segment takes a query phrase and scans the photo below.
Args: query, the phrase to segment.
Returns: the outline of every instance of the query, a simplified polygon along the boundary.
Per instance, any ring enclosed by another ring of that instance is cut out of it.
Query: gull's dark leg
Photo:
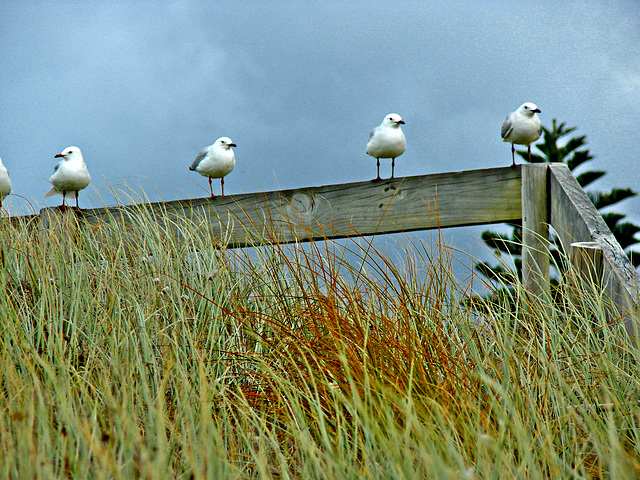
[[[64,209],[65,207],[65,197],[66,193],[63,189],[62,194],[62,202],[61,209]]]
[[[80,209],[79,208],[79,206],[78,202],[79,192],[77,191],[75,192],[76,208]]]
[[[515,147],[513,143],[512,146],[512,150],[511,148],[512,154],[512,165],[514,168],[515,164]]]
[[[208,177],[209,185],[210,186],[211,198],[214,198],[214,196],[212,188],[212,178],[210,177]]]
[[[221,177],[221,196],[224,196],[224,177]]]
[[[528,160],[530,164],[531,161],[531,148],[529,143],[528,148]]]
[[[390,178],[392,178],[393,180],[394,176],[395,160],[395,158],[392,158],[392,173]]]
[[[380,165],[380,161],[378,157],[377,160],[377,177],[371,181],[377,181],[381,180],[380,174],[379,171]]]

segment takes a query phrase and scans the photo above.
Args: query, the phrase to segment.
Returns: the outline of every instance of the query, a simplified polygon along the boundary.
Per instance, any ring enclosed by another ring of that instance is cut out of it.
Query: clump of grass
[[[639,383],[636,346],[625,330],[623,319],[612,317],[597,286],[560,279],[566,302],[532,301],[517,285],[518,306],[494,302],[482,308],[466,308],[472,289],[453,278],[451,250],[439,241],[432,245],[408,241],[401,249],[405,258],[393,259],[366,240],[282,245],[228,251],[206,225],[160,213],[139,206],[136,220],[125,225],[116,217],[96,227],[84,228],[82,219],[65,212],[60,225],[42,232],[35,222],[2,222],[0,246],[1,327],[0,470],[6,478],[59,477],[174,478],[636,478],[640,472],[637,423]]]

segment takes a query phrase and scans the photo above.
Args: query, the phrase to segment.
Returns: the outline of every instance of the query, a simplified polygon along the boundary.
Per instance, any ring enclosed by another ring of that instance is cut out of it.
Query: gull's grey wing
[[[62,163],[62,161],[58,162],[54,167],[53,173],[54,172],[55,173],[59,168]]]
[[[201,151],[200,151],[189,168],[189,170],[195,170],[200,163],[206,156],[208,152],[208,151],[207,147]]]
[[[506,138],[512,129],[511,114],[509,114],[506,118],[502,126],[501,132],[501,136],[503,139]]]
[[[370,133],[368,140],[369,142],[372,138],[376,133],[378,131],[379,127],[375,127]]]

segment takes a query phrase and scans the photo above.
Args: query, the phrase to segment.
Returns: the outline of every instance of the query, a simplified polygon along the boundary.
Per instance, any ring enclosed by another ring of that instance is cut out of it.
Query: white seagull
[[[65,197],[75,195],[76,205],[78,209],[78,192],[89,185],[91,178],[79,147],[71,146],[64,149],[61,153],[57,154],[54,158],[63,158],[54,168],[54,172],[49,180],[53,187],[45,194],[45,197],[51,197],[57,194],[62,194],[63,199],[61,208],[65,208]]]
[[[211,194],[211,198],[214,198],[212,187],[212,178],[220,178],[221,182],[222,196],[224,196],[224,177],[234,169],[236,161],[234,153],[231,147],[237,147],[229,137],[220,137],[211,145],[203,149],[197,156],[189,168],[189,170],[195,171],[203,176],[208,177]]]
[[[381,180],[379,171],[380,165],[380,158],[392,158],[392,173],[390,178],[394,178],[395,158],[403,154],[406,149],[406,141],[400,125],[405,123],[398,114],[392,113],[386,116],[380,126],[375,127],[370,133],[367,145],[366,153],[377,159],[377,176],[374,181]]]
[[[12,183],[7,170],[3,164],[0,157],[0,208],[2,208],[2,203],[6,197],[11,192],[12,188]]]
[[[527,102],[522,105],[515,111],[510,113],[506,118],[502,126],[501,135],[504,142],[508,142],[512,144],[512,166],[515,166],[515,149],[514,144],[522,145],[526,145],[528,149],[529,161],[531,160],[531,144],[540,138],[542,131],[540,120],[536,114],[541,112],[534,103]]]

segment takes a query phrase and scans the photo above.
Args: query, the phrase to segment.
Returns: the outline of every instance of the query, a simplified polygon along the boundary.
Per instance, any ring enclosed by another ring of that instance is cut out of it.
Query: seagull
[[[54,172],[49,180],[53,187],[45,194],[45,198],[53,196],[57,194],[62,194],[63,199],[60,208],[65,209],[65,197],[75,193],[76,208],[79,208],[78,203],[78,192],[89,185],[91,179],[80,149],[74,146],[69,146],[53,158],[63,158],[54,168]]]
[[[515,144],[528,146],[529,161],[531,161],[531,144],[540,138],[542,131],[540,120],[536,114],[541,112],[534,103],[527,102],[522,105],[515,111],[510,113],[506,118],[502,126],[501,135],[504,142],[510,142],[512,145],[512,166],[515,166]]]
[[[2,208],[2,202],[11,191],[12,189],[12,183],[7,170],[3,164],[0,157],[0,208]]]
[[[212,178],[220,178],[221,182],[222,196],[224,196],[224,177],[234,169],[235,165],[235,156],[231,148],[236,146],[229,137],[220,137],[211,145],[203,149],[197,156],[189,168],[189,170],[195,171],[203,176],[208,177],[211,194],[211,198],[214,198],[212,187]]]
[[[380,165],[380,158],[392,158],[392,173],[390,178],[394,178],[395,158],[403,154],[406,148],[406,141],[400,125],[405,123],[398,114],[392,113],[386,116],[380,126],[375,127],[370,133],[367,145],[366,153],[377,159],[377,177],[372,181],[377,181],[381,180],[379,171]]]

